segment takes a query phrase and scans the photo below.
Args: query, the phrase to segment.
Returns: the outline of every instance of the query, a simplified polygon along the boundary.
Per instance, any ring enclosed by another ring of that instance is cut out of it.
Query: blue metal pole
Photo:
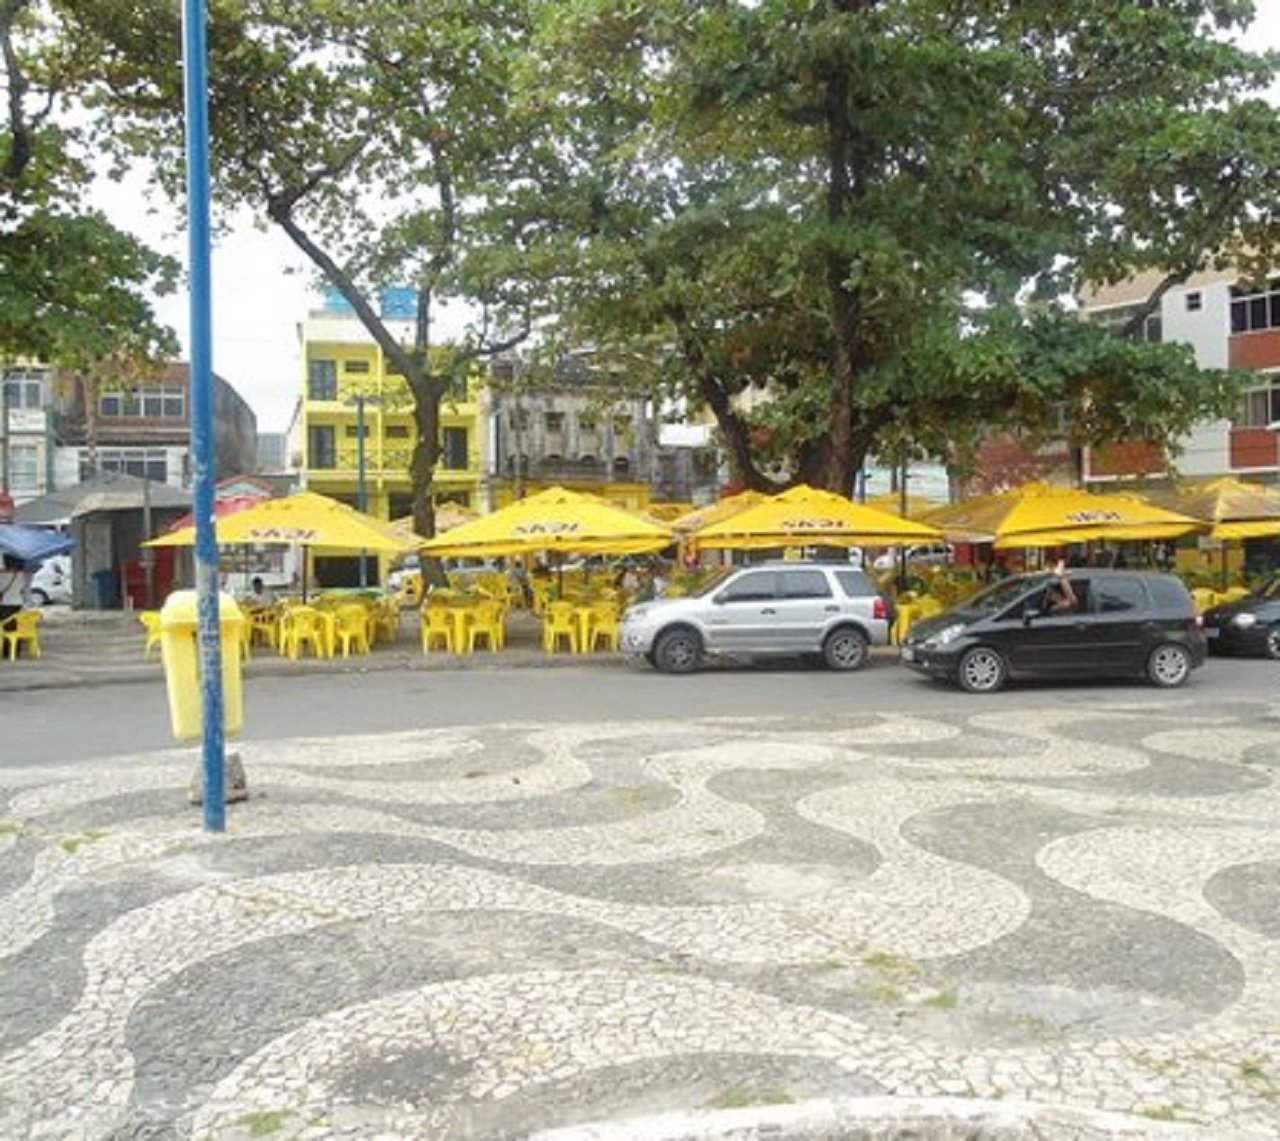
[[[209,180],[205,14],[204,0],[184,0],[183,35],[191,337],[190,354],[191,432],[194,473],[194,498],[199,667],[202,695],[203,826],[210,832],[225,831],[225,767],[219,607],[218,560],[214,523],[215,482],[213,424]]]
[[[357,509],[364,513],[367,509],[366,482],[365,421],[365,397],[363,392],[359,392],[356,397],[357,415]],[[367,552],[361,551],[359,558],[359,586],[364,589],[367,585]]]

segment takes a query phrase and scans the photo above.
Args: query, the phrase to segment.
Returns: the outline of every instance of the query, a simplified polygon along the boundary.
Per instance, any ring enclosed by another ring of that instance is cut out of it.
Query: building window
[[[118,472],[158,482],[168,482],[168,451],[163,448],[140,448],[101,448],[97,450],[96,471],[91,453],[86,449],[80,452],[80,477],[82,482],[100,474]]]
[[[1242,411],[1236,426],[1245,427],[1269,427],[1280,424],[1280,377],[1264,387],[1245,392]]]
[[[335,469],[337,465],[335,433],[333,426],[311,426],[308,431],[308,466],[313,469]]]
[[[1144,306],[1139,304],[1112,308],[1088,314],[1088,321],[1101,326],[1116,336],[1123,336],[1130,322]],[[1162,341],[1162,319],[1158,309],[1143,320],[1140,334],[1135,339],[1149,343],[1158,343]]]
[[[1194,292],[1190,292],[1185,295],[1185,307],[1187,312],[1199,312],[1202,308],[1202,294],[1198,291]]]
[[[586,433],[594,432],[597,427],[597,420],[594,414],[588,413],[581,413],[578,418],[578,426],[580,431]]]
[[[1280,282],[1273,282],[1267,292],[1245,294],[1233,288],[1231,306],[1231,333],[1236,334],[1280,328]]]
[[[348,359],[343,362],[343,370],[345,374],[352,375],[366,375],[370,373],[370,361],[362,359]]]
[[[565,413],[557,411],[551,411],[544,414],[544,426],[547,433],[560,433],[564,431],[565,423]]]
[[[618,416],[613,418],[612,426],[613,434],[617,437],[622,438],[629,435],[632,427],[630,418],[625,416]]]
[[[47,397],[49,374],[48,370],[31,368],[12,368],[4,370],[4,394],[7,407],[12,410],[37,411],[45,407],[48,401]]]
[[[312,400],[334,400],[337,396],[337,361],[330,359],[312,359],[308,365],[308,398]]]
[[[186,415],[186,389],[177,385],[158,385],[99,394],[98,403],[99,417],[107,419],[132,418],[178,420],[184,420]]]
[[[38,493],[40,489],[39,470],[40,448],[35,444],[13,442],[9,450],[9,478],[10,490],[22,494]]]
[[[443,467],[448,470],[466,470],[468,466],[468,450],[467,429],[457,427],[445,427],[442,432],[441,450]]]
[[[402,425],[388,425],[385,429],[385,434],[388,439],[406,439],[410,438],[410,430],[408,426]]]

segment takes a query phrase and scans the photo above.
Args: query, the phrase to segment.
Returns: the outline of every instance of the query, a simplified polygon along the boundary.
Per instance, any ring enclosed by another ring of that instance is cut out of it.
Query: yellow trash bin
[[[172,729],[177,740],[190,740],[202,736],[202,699],[199,672],[197,591],[179,590],[169,595],[160,612],[160,635]],[[219,617],[221,648],[223,722],[224,735],[232,735],[241,729],[243,721],[240,639],[243,614],[231,595],[222,592],[219,596]]]

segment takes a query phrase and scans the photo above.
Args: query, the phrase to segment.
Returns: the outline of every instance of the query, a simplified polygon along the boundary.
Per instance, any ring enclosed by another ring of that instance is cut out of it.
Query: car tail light
[[[885,601],[882,597],[877,595],[873,602],[873,619],[878,620],[887,620],[887,609]]]

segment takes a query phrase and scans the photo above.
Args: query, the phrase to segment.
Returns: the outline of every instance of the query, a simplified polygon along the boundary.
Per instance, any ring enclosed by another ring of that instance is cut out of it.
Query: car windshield
[[[709,594],[720,586],[728,576],[742,568],[731,566],[711,568],[707,578],[700,582],[689,594],[694,597],[702,597]]]
[[[1042,579],[1038,576],[1034,578],[1023,577],[1002,581],[995,584],[959,605],[957,609],[969,613],[980,615],[990,615],[1000,612],[1027,592],[1029,588],[1038,585]]]

